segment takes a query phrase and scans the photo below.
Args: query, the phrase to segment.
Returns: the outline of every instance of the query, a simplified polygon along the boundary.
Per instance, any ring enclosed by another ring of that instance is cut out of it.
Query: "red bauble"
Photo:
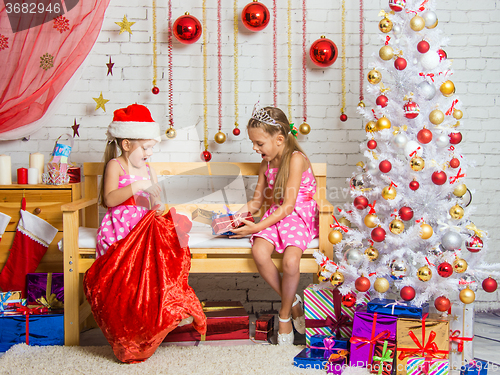
[[[409,119],[413,119],[417,117],[419,115],[420,109],[418,104],[412,101],[407,101],[409,102],[405,103],[403,108],[405,117]]]
[[[497,285],[498,287],[496,280],[490,277],[486,278],[488,279],[483,280],[482,285],[483,290],[484,290],[489,293],[495,292],[497,289]]]
[[[437,297],[434,303],[435,306],[438,311],[443,312],[448,311],[451,305],[449,299],[443,296]]]
[[[438,273],[441,277],[446,278],[452,275],[453,273],[453,267],[450,263],[446,262],[443,262],[438,265],[437,270]]]
[[[367,142],[367,146],[368,148],[373,150],[374,149],[377,147],[377,143],[376,141],[372,139],[373,140],[371,140]]]
[[[233,135],[237,136],[240,135],[240,129],[236,127],[233,129]]]
[[[418,182],[414,180],[409,183],[409,188],[414,191],[418,189],[419,188],[419,184]]]
[[[348,293],[350,294],[343,295],[341,301],[343,305],[349,308],[353,307],[355,305],[356,301],[356,295],[353,293]]]
[[[199,20],[195,17],[187,13],[184,15],[177,18],[172,27],[172,31],[176,39],[180,42],[184,44],[190,44],[194,43],[199,39],[202,34],[202,26]]]
[[[431,179],[432,177],[432,182],[437,185],[443,185],[447,180],[447,176],[445,172],[443,171],[437,171],[433,173]]]
[[[384,160],[379,163],[379,170],[383,173],[387,173],[392,169],[392,165],[389,160]]]
[[[483,246],[483,242],[480,237],[476,235],[472,235],[465,241],[465,245],[468,251],[473,252],[471,253],[476,253],[482,250]]]
[[[329,39],[323,37],[313,42],[310,48],[310,58],[314,64],[320,67],[327,67],[333,64],[336,60],[338,56],[338,50],[336,45]]]
[[[424,40],[422,40],[417,44],[417,48],[418,52],[423,53],[421,54],[428,52],[430,48],[430,46],[428,42]]]
[[[399,213],[400,218],[404,221],[408,221],[412,219],[414,215],[413,210],[409,207],[405,206],[400,208]]]
[[[268,24],[270,20],[270,14],[268,8],[263,4],[257,1],[253,1],[244,7],[241,15],[242,21],[245,27],[251,31],[259,31],[264,29]]]
[[[404,70],[407,66],[407,62],[404,58],[400,57],[399,57],[395,60],[394,65],[397,70]]]
[[[442,60],[447,58],[447,55],[445,51],[441,49],[440,49],[437,51],[440,58],[440,61],[442,61]]]
[[[160,91],[158,87],[154,86],[152,89],[152,93],[155,95],[157,95]]]
[[[406,301],[410,301],[414,299],[416,294],[416,293],[413,287],[409,286],[405,286],[401,289],[400,294],[401,298]]]
[[[417,135],[417,140],[422,144],[426,144],[432,141],[433,136],[432,132],[428,129],[424,128],[419,131]]]
[[[204,162],[209,162],[211,160],[212,156],[210,152],[206,150],[202,152],[201,156],[202,160],[206,161]]]
[[[455,132],[457,133],[450,133],[449,135],[450,139],[450,143],[453,144],[459,144],[462,140],[462,134],[459,132]]]
[[[355,287],[358,291],[363,292],[367,292],[365,291],[369,290],[371,284],[369,279],[363,276],[360,277],[355,280]]]
[[[456,158],[454,158],[450,160],[449,164],[451,168],[458,168],[460,165],[460,161]]]
[[[381,106],[382,107],[386,107],[388,102],[388,98],[384,95],[379,95],[376,100],[376,104]]]
[[[406,4],[406,0],[389,0],[389,5],[392,10],[396,12],[400,12],[404,8]]]
[[[381,242],[385,239],[386,233],[386,232],[383,228],[379,227],[375,228],[371,231],[371,238],[376,242]]]
[[[353,202],[355,207],[360,210],[361,210],[367,207],[368,205],[368,200],[366,197],[362,196],[359,196],[355,198]]]
[[[342,113],[340,116],[340,120],[343,122],[347,121],[348,117],[346,114]]]

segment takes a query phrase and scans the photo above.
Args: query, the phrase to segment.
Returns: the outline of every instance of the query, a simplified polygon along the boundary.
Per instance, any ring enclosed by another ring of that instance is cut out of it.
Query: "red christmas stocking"
[[[21,218],[18,224],[10,254],[0,274],[0,290],[4,292],[18,290],[25,294],[26,280],[26,274],[34,272],[38,266],[48,247],[57,233],[57,229],[44,220],[22,209],[21,211]]]
[[[2,237],[2,236],[6,229],[10,221],[11,217],[5,214],[0,212],[0,242]]]

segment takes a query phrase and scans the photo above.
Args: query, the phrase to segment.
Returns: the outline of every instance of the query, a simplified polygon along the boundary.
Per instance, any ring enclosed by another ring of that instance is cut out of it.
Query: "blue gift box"
[[[397,301],[390,299],[381,299],[377,298],[370,301],[367,305],[367,312],[384,314],[404,317],[408,317],[421,319],[423,315],[429,312],[429,304],[425,303],[420,307],[416,307],[408,302],[402,301]]]
[[[294,366],[300,368],[325,370],[328,363],[329,363],[328,358],[325,359],[325,354],[326,350],[317,349],[313,355],[313,349],[305,348],[298,355],[294,357]],[[345,365],[346,359],[344,358],[331,362],[332,367],[337,367],[341,370]],[[334,369],[332,369],[332,374]]]
[[[41,314],[33,314],[29,316],[29,344],[41,346],[54,345],[64,345],[64,315],[59,312],[52,312],[51,311]],[[21,313],[15,312],[6,312],[0,314],[0,352],[5,352],[12,346],[17,344],[26,342],[26,316]]]
[[[488,368],[489,364],[488,362],[476,359],[474,359],[474,360],[461,367],[460,375],[487,375]]]
[[[336,338],[333,336],[316,334],[311,336],[309,348],[311,349],[311,355],[314,357],[319,357],[323,355],[326,348],[325,345],[330,345],[330,348],[348,350],[349,346],[349,339],[341,338]],[[325,339],[327,340],[325,343]]]

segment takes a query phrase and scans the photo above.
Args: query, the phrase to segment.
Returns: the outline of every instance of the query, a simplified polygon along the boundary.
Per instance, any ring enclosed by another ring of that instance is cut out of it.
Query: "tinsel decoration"
[[[359,36],[360,40],[359,45],[359,73],[360,77],[359,82],[359,101],[358,106],[363,107],[365,106],[363,101],[364,97],[363,92],[363,84],[364,80],[363,67],[364,40],[363,42],[364,36],[363,11],[364,9],[363,0],[360,0],[360,10],[359,14],[360,18],[359,29]]]
[[[310,130],[310,127],[307,123],[307,66],[306,29],[306,19],[307,13],[306,0],[302,0],[302,96],[303,118],[303,123],[299,128],[302,134],[308,134]]]
[[[233,57],[234,84],[234,126],[233,133],[236,137],[241,133],[238,127],[239,109],[238,105],[239,101],[239,87],[238,54],[238,40],[239,24],[238,1],[234,0],[233,7],[234,16],[233,31],[233,46],[234,50]]]
[[[278,106],[277,102],[278,82],[278,78],[277,55],[277,0],[273,0],[273,103],[274,107]]]
[[[208,110],[207,99],[207,33],[208,32],[203,32],[203,93],[203,108],[204,130],[204,150],[202,153],[202,160],[207,161],[211,159],[211,155],[208,149],[208,121],[207,114]],[[202,0],[202,6],[203,28],[206,31],[207,20],[206,11],[206,0]]]
[[[347,115],[345,115],[346,97],[346,84],[345,80],[346,66],[346,41],[345,18],[346,13],[345,10],[345,0],[342,0],[342,37],[341,41],[342,47],[342,71],[341,75],[342,93],[342,102],[341,113],[340,118],[343,122],[347,120]]]
[[[292,18],[291,9],[291,0],[287,0],[287,29],[288,33],[287,37],[288,55],[288,119],[290,123],[292,120],[292,33],[291,35],[292,29],[292,23],[291,16]]]
[[[173,41],[172,18],[172,9],[171,0],[169,0],[168,3],[168,108],[169,124],[169,128],[166,133],[168,138],[175,138],[176,132],[174,128],[173,105]]]
[[[152,92],[156,96],[159,92],[159,88],[156,86],[157,82],[157,25],[156,0],[152,0],[152,11],[153,45],[153,78],[152,83],[153,85]]]
[[[218,131],[215,136],[215,141],[220,144],[224,143],[226,139],[225,135],[222,131],[222,54],[221,49],[222,45],[221,40],[221,0],[217,0],[217,63],[218,97]]]

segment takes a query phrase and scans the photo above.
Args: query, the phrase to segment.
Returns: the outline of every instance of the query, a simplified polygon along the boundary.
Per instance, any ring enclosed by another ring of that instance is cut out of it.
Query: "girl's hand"
[[[245,224],[244,226],[234,229],[230,231],[236,234],[228,237],[230,238],[241,238],[257,232],[259,231],[257,224],[253,222],[249,221],[245,219],[240,220]]]
[[[154,184],[143,191],[147,192],[149,194],[152,201],[158,200],[160,199],[161,191],[162,191],[160,185],[158,184]]]
[[[165,205],[161,203],[158,203],[151,209],[156,210],[155,215],[156,216],[160,216],[164,213],[165,209]]]

